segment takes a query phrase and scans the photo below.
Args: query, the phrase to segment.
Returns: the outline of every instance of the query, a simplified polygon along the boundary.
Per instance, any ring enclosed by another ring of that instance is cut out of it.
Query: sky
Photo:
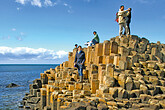
[[[105,40],[109,40],[113,37],[118,36],[118,29],[119,27],[116,21],[115,22],[116,13],[121,5],[125,5],[125,9],[132,8],[131,33],[133,35],[137,35],[140,37],[144,37],[155,43],[158,41],[165,44],[164,24],[165,26],[165,7],[164,9],[165,0],[0,0],[0,64],[53,64],[58,64],[66,61],[68,56],[68,52],[72,51],[76,43],[84,47],[84,43],[91,40],[94,36],[93,35],[93,31],[97,31],[101,42]]]

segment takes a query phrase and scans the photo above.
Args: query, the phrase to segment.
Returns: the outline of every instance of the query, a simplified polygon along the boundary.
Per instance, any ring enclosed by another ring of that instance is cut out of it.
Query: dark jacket
[[[130,23],[131,21],[131,11],[127,17],[126,23]]]
[[[76,63],[76,67],[81,68],[85,68],[84,64],[85,60],[85,53],[81,50],[78,54],[78,50],[75,56],[75,59],[74,63]],[[82,66],[82,64],[83,64],[83,65]]]

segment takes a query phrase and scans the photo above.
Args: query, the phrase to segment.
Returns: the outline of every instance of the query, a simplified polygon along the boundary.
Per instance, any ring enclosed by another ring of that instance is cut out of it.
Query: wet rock
[[[14,83],[12,83],[6,86],[6,88],[9,88],[18,87],[20,86]]]
[[[19,105],[19,108],[23,108],[24,106],[23,105]]]

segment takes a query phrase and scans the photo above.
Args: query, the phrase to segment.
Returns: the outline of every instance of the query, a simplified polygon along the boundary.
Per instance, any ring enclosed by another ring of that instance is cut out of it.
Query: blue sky
[[[121,5],[125,5],[126,9],[130,7],[132,8],[131,34],[136,35],[140,37],[145,37],[152,42],[162,41],[160,43],[165,43],[164,37],[165,37],[164,31],[165,19],[165,7],[164,9],[165,0],[0,0],[0,64],[9,63],[61,63],[67,59],[67,53],[73,49],[75,43],[82,45],[87,41],[91,40],[93,36],[92,32],[95,30],[97,31],[102,42],[118,35],[118,25],[115,21],[115,15]]]

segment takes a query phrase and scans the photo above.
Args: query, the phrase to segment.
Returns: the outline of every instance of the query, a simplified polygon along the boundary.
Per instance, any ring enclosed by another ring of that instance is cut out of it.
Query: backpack
[[[116,14],[116,18],[115,20],[118,24],[119,20],[118,11]]]

